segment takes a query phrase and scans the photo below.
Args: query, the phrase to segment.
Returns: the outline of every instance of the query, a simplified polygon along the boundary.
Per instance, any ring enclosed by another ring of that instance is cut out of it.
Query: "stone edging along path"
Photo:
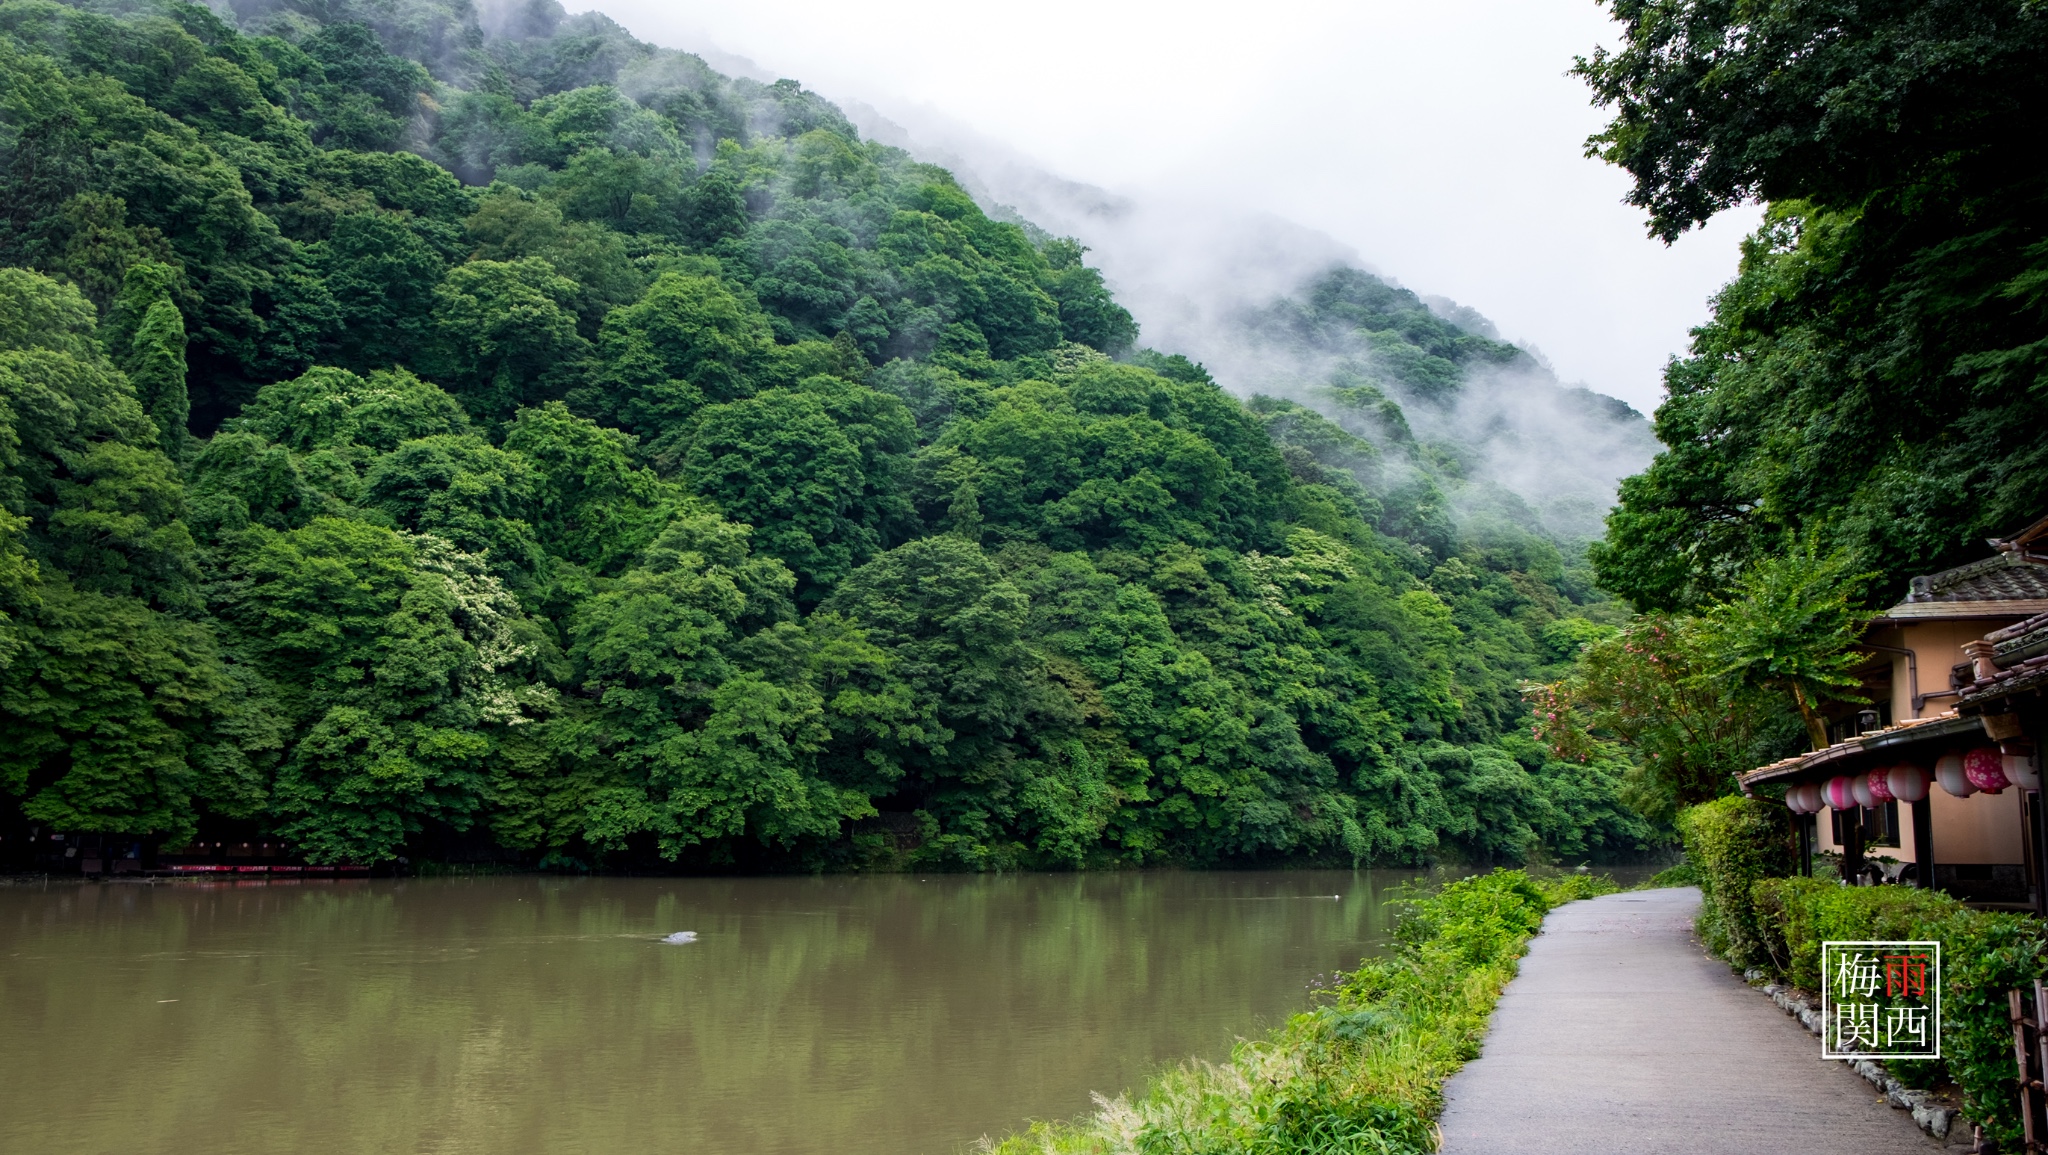
[[[1699,893],[1690,887],[1624,893],[1568,904],[1551,912],[1494,1013],[1480,1056],[1449,1081],[1440,1128],[1447,1155],[1581,1155],[1585,1153],[1877,1155],[1943,1152],[1949,1145],[1919,1129],[1842,1064],[1821,1059],[1818,1041],[1782,1014],[1769,1012],[1756,991],[1698,945],[1691,930]]]
[[[1908,1111],[1919,1128],[1936,1138],[1945,1139],[1958,1124],[1968,1125],[1955,1107],[1941,1101],[1928,1092],[1909,1088],[1890,1076],[1880,1063],[1867,1059],[1839,1060],[1874,1086],[1893,1107]],[[1817,1038],[1822,1034],[1822,1022],[1820,1008],[1794,988],[1774,983],[1765,983],[1755,988],[1765,994]],[[1763,975],[1760,971],[1745,972],[1745,980],[1754,983]]]

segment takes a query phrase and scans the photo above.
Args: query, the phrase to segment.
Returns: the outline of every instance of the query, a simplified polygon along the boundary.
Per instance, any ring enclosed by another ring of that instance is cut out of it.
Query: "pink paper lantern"
[[[1868,792],[1876,806],[1893,801],[1895,797],[1888,785],[1889,768],[1880,767],[1869,772],[1865,777]]]
[[[1874,804],[1875,798],[1869,787],[1869,777],[1866,773],[1850,777],[1849,782],[1849,789],[1858,807],[1869,807]]]
[[[1935,772],[1936,778],[1943,790],[1956,797],[1965,798],[1977,792],[1977,788],[1965,774],[1963,754],[1957,753],[1947,753],[1937,760]]]
[[[1828,805],[1835,810],[1847,810],[1855,805],[1848,777],[1838,776],[1826,782],[1824,793]]]
[[[1916,803],[1926,798],[1928,794],[1931,776],[1924,767],[1909,762],[1899,764],[1891,768],[1887,775],[1887,787],[1893,796],[1903,802]]]
[[[1982,792],[1997,794],[2011,783],[2004,773],[2004,757],[1996,747],[1985,746],[1970,750],[1963,756],[1964,772],[1967,779]]]
[[[1794,792],[1798,794],[1801,813],[1808,814],[1818,813],[1823,807],[1820,784],[1809,782],[1795,787]]]

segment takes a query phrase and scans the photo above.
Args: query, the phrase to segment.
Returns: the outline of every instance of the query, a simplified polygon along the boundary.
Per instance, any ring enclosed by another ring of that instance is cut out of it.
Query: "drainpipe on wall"
[[[1953,691],[1923,696],[1919,691],[1917,676],[1917,656],[1912,648],[1895,647],[1863,643],[1862,648],[1877,651],[1904,655],[1906,660],[1909,694],[1913,715],[1917,718],[1921,712],[1927,697],[1948,696],[1957,692]]]

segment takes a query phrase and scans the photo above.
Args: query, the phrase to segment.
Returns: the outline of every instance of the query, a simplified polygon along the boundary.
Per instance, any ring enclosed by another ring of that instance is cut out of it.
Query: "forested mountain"
[[[1455,552],[1459,536],[1532,533],[1560,543],[1572,557],[1599,535],[1619,479],[1647,465],[1657,444],[1646,419],[1623,402],[1580,387],[1561,387],[1550,370],[1527,351],[1501,340],[1483,316],[1446,301],[1429,301],[1356,268],[1340,267],[1323,272],[1297,291],[1232,314],[1227,361],[1271,392],[1313,407],[1380,448],[1387,460],[1381,527],[1442,553]]]
[[[1620,480],[1648,466],[1659,445],[1644,417],[1616,399],[1562,383],[1537,351],[1505,342],[1484,315],[1442,297],[1424,297],[1366,269],[1348,248],[1327,235],[1278,219],[1157,191],[1121,194],[1058,177],[1003,146],[956,125],[922,119],[913,131],[856,102],[847,108],[863,131],[948,168],[993,216],[1081,238],[1153,344],[1197,359],[1229,392],[1281,397],[1311,407],[1382,450],[1388,526],[1435,522],[1451,535],[1502,523],[1561,543],[1569,556],[1600,536]]]
[[[9,828],[120,832],[176,844],[199,832],[281,836],[317,862],[490,852],[556,866],[1014,867],[1312,860],[1396,862],[1631,851],[1654,833],[1617,801],[1620,762],[1562,763],[1527,735],[1521,681],[1554,672],[1614,611],[1549,539],[1502,517],[1461,529],[1444,516],[1435,464],[1371,373],[1441,390],[1517,352],[1365,283],[1337,283],[1303,327],[1398,314],[1418,355],[1378,341],[1342,397],[1378,444],[1291,400],[1237,401],[1190,360],[1148,350],[1077,244],[988,217],[946,172],[861,138],[835,108],[792,83],[735,80],[544,0],[482,20],[468,4],[241,4],[0,2],[0,439],[0,782]]]

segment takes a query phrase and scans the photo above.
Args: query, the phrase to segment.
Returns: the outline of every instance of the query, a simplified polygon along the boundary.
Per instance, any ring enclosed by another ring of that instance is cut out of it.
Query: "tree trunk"
[[[1805,724],[1814,750],[1823,749],[1830,744],[1828,739],[1826,721],[1808,699],[1800,685],[1794,683],[1791,687],[1795,702]]]

